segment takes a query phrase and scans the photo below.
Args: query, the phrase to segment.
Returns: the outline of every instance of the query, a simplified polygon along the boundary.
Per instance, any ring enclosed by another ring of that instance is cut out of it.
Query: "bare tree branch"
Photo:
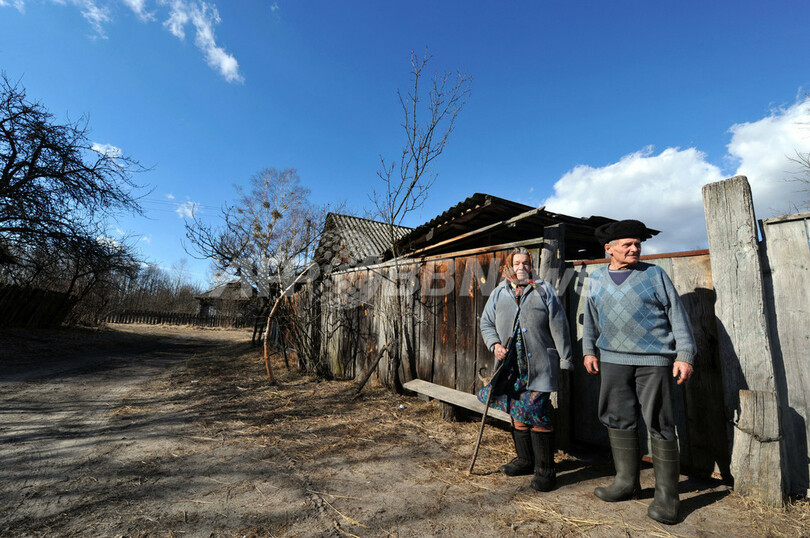
[[[438,175],[434,168],[436,161],[445,149],[457,118],[470,96],[472,77],[459,71],[454,75],[447,72],[433,75],[425,104],[422,100],[421,85],[426,67],[432,57],[427,50],[420,59],[412,50],[410,57],[412,87],[407,94],[397,91],[403,115],[402,126],[405,138],[398,160],[387,161],[382,155],[377,175],[383,182],[384,190],[373,190],[370,198],[376,208],[376,217],[387,224],[389,248],[395,260],[395,279],[398,283],[400,269],[397,248],[402,223],[409,214],[423,206]],[[401,392],[400,367],[402,360],[402,342],[408,343],[408,335],[401,293],[397,292],[392,311],[381,313],[390,329],[388,379],[394,391]]]

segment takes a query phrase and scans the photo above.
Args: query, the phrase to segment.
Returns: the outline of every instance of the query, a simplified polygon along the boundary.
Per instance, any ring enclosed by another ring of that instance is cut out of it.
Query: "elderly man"
[[[655,234],[639,221],[625,220],[600,226],[594,233],[610,257],[609,267],[596,270],[591,276],[584,321],[583,348],[585,369],[592,374],[601,374],[598,410],[600,421],[607,427],[617,475],[610,486],[595,488],[594,495],[607,502],[623,501],[637,496],[640,491],[640,453],[638,431],[639,407],[650,435],[655,479],[654,499],[648,510],[648,517],[670,525],[678,521],[679,501],[678,493],[679,455],[671,393],[673,378],[681,385],[692,375],[696,348],[687,314],[673,285],[666,273],[657,266],[640,262],[641,242]]]

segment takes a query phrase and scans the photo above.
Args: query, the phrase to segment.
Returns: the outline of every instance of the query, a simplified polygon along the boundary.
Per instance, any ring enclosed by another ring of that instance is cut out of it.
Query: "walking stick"
[[[501,361],[500,361],[490,381],[490,390],[485,403],[485,408],[483,412],[481,424],[478,435],[470,465],[468,470],[468,474],[472,474],[473,468],[475,464],[479,450],[489,408],[489,404],[499,375],[505,364],[509,359],[511,355],[509,350],[506,357]],[[507,343],[507,349],[509,349],[511,338]]]

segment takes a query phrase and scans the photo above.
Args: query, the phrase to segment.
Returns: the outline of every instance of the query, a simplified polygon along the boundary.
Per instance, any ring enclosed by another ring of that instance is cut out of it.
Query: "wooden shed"
[[[576,368],[555,397],[558,410],[558,436],[561,447],[587,446],[608,448],[605,430],[595,418],[599,379],[585,374],[581,356],[582,290],[589,273],[605,261],[603,248],[594,238],[595,227],[613,220],[599,215],[582,218],[559,214],[478,192],[422,225],[402,235],[395,248],[384,251],[381,262],[353,267],[333,267],[319,285],[328,292],[321,294],[321,334],[325,335],[320,351],[335,375],[353,378],[363,374],[390,339],[387,317],[391,315],[393,299],[397,296],[405,303],[401,379],[418,379],[473,395],[482,385],[480,374],[491,372],[494,359],[480,337],[479,322],[486,300],[501,278],[501,270],[510,249],[519,245],[531,250],[537,266],[534,272],[555,286],[568,310]],[[682,453],[683,467],[707,474],[717,471],[726,474],[729,462],[722,409],[722,387],[716,349],[711,274],[707,250],[644,258],[666,268],[689,308],[703,363],[692,383],[678,391],[679,430],[684,448]],[[384,360],[374,373],[378,382],[389,383],[390,370]]]

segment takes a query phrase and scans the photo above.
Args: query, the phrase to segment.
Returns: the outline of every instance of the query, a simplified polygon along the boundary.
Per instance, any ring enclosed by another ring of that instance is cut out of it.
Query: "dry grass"
[[[413,536],[369,507],[381,506],[379,491],[388,485],[358,483],[343,471],[343,464],[361,467],[367,459],[377,465],[392,451],[406,454],[383,469],[395,476],[403,464],[414,467],[408,495],[430,499],[427,508],[397,512],[397,517],[410,519],[423,535],[467,536],[480,534],[481,519],[487,519],[489,535],[620,536],[810,536],[810,501],[794,501],[783,509],[767,507],[732,494],[704,504],[688,516],[686,522],[673,528],[660,525],[646,518],[647,499],[618,506],[594,502],[588,476],[543,496],[528,488],[528,479],[505,479],[496,469],[514,455],[509,436],[504,430],[491,425],[486,427],[473,476],[466,472],[480,425],[479,421],[450,423],[443,421],[436,403],[395,395],[371,384],[354,400],[355,383],[337,380],[325,381],[286,367],[280,354],[271,357],[277,384],[269,386],[260,349],[249,344],[249,332],[200,331],[178,328],[117,328],[69,336],[61,331],[39,334],[25,340],[25,346],[51,352],[57,343],[65,340],[68,349],[84,350],[80,343],[89,341],[93,350],[156,336],[185,339],[190,333],[219,341],[217,345],[189,355],[183,367],[164,377],[166,403],[187,406],[195,426],[185,438],[189,445],[172,449],[171,458],[193,460],[219,448],[231,457],[241,449],[278,462],[285,476],[302,478],[299,504],[327,523],[319,535],[362,536]],[[287,516],[262,529],[243,522],[217,536],[301,536]],[[258,506],[273,501],[277,489],[269,480],[259,486],[250,480],[211,482],[236,493],[251,491]],[[149,416],[151,399],[135,395],[108,412],[108,417],[123,421]],[[176,522],[163,519],[157,523],[144,520],[143,526],[177,535],[191,523],[182,518]],[[184,495],[175,501],[205,510],[210,500],[196,495]],[[590,467],[560,452],[556,459],[571,472]],[[723,517],[734,514],[736,527],[728,528]],[[97,513],[89,511],[82,517],[97,518]],[[175,464],[171,459],[163,474]],[[148,478],[148,465],[141,474]]]

